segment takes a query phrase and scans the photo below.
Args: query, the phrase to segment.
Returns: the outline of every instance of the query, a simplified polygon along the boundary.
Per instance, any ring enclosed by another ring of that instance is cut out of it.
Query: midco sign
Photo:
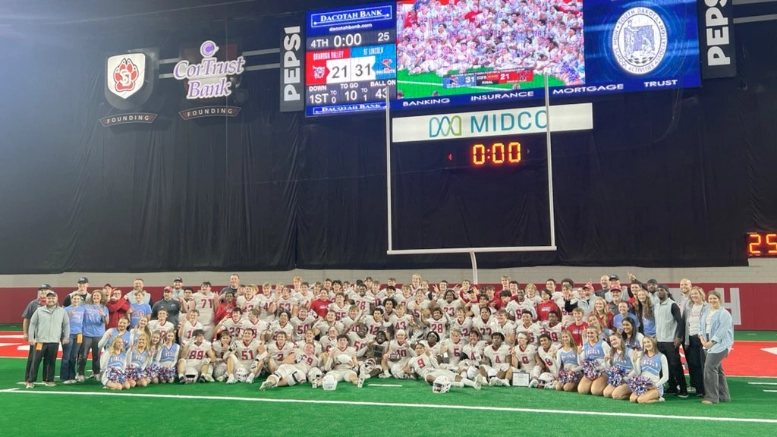
[[[441,140],[459,138],[485,137],[512,134],[545,133],[548,127],[548,116],[545,106],[504,110],[457,113],[398,118],[392,120],[393,143]],[[586,103],[550,107],[550,131],[555,132],[586,130],[593,130],[592,104]]]

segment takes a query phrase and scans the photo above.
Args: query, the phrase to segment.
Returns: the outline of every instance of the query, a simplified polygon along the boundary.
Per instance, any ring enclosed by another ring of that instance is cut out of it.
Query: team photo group
[[[57,353],[61,344],[60,384],[81,384],[92,378],[112,390],[126,390],[151,384],[213,382],[250,384],[263,378],[259,390],[303,384],[332,391],[340,381],[362,387],[369,378],[419,379],[431,385],[433,393],[444,393],[455,387],[513,386],[573,392],[641,403],[662,402],[669,393],[687,399],[692,392],[704,405],[731,401],[722,363],[733,343],[733,322],[716,290],[705,291],[683,278],[678,296],[652,278],[643,284],[630,272],[628,286],[622,286],[618,275],[603,275],[596,287],[590,282],[578,287],[571,279],[548,280],[539,287],[502,277],[500,285],[478,287],[465,280],[456,285],[443,281],[431,284],[414,274],[405,286],[391,278],[384,284],[369,277],[355,282],[331,280],[310,284],[295,276],[291,284],[243,284],[237,274],[230,277],[230,285],[216,292],[207,281],[194,290],[177,277],[163,292],[163,298],[154,303],[141,278],[134,281],[134,289],[126,293],[110,285],[90,290],[88,278],[79,278],[78,289],[60,299],[47,283],[40,286],[38,299],[29,303],[23,315],[24,338],[30,345],[25,381],[26,388],[33,388],[43,363],[43,385],[54,386]],[[682,348],[690,377],[685,377],[680,352]],[[86,366],[91,354],[91,373],[87,379]]]

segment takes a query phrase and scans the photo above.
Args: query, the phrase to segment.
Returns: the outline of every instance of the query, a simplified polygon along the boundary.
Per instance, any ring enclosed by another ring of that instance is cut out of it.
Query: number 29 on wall
[[[747,255],[750,257],[777,257],[777,233],[768,233],[750,232],[748,235]]]

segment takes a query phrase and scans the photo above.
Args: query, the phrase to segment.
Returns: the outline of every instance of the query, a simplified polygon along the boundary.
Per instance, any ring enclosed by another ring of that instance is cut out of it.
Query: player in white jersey
[[[492,344],[484,348],[482,361],[478,372],[485,378],[489,380],[489,384],[493,386],[497,385],[510,386],[509,381],[512,375],[512,369],[510,363],[510,347],[503,343],[504,339],[504,335],[500,332],[492,333]]]
[[[456,315],[456,309],[461,308],[461,301],[456,298],[456,292],[452,289],[445,290],[444,299],[439,299],[437,302],[438,307],[447,315],[449,319],[453,319]]]
[[[326,335],[331,328],[335,328],[337,330],[338,334],[344,332],[344,327],[342,323],[336,320],[335,312],[329,311],[325,314],[324,320],[319,321],[313,326],[313,330],[316,335]]]
[[[395,340],[389,341],[388,352],[383,357],[381,361],[381,366],[383,372],[379,377],[386,378],[393,376],[402,380],[405,376],[402,370],[407,362],[408,359],[415,355],[415,353],[408,340],[406,331],[396,331]]]
[[[420,289],[415,292],[415,299],[407,303],[407,311],[413,316],[414,322],[414,328],[412,332],[412,337],[419,339],[425,335],[425,330],[421,319],[429,317],[429,311],[428,311],[430,303],[426,298],[426,292]]]
[[[560,321],[560,317],[559,313],[552,309],[548,314],[548,321],[543,323],[541,330],[543,334],[547,334],[552,342],[556,349],[560,348],[561,344],[561,333],[563,329],[563,325]]]
[[[220,336],[221,332],[228,332],[231,338],[236,339],[241,338],[242,326],[242,310],[239,308],[234,308],[231,313],[231,317],[227,318],[225,317],[219,324],[216,329],[216,335]]]
[[[255,338],[251,330],[244,330],[242,333],[242,338],[234,342],[232,346],[232,352],[235,358],[235,374],[228,374],[227,384],[241,382],[252,383],[256,376],[258,375],[262,368],[259,364],[268,356],[265,348],[259,340]]]
[[[408,375],[413,374],[432,385],[438,377],[444,377],[448,378],[453,386],[462,387],[466,385],[474,388],[480,390],[482,378],[477,374],[475,382],[469,379],[452,371],[441,368],[435,356],[429,352],[423,343],[418,343],[415,347],[416,356],[409,359],[403,370]]]
[[[295,361],[295,353],[296,345],[292,342],[286,340],[288,339],[287,334],[283,331],[279,331],[275,334],[274,341],[270,342],[266,347],[268,353],[268,357],[267,365],[269,373],[273,373],[281,364],[293,364]]]
[[[359,329],[357,332],[351,331],[346,334],[357,354],[357,358],[363,356],[369,344],[375,340],[375,336],[369,334],[367,325],[359,325]]]
[[[426,340],[422,340],[418,343],[424,344],[427,352],[432,355],[437,359],[442,353],[440,339],[436,332],[429,332],[426,336]]]
[[[456,310],[456,314],[455,318],[451,320],[451,329],[459,330],[463,338],[468,338],[470,332],[472,328],[472,319],[466,316],[466,309],[462,308],[459,308]]]
[[[203,326],[198,320],[198,311],[194,309],[186,313],[186,320],[179,322],[178,336],[180,345],[184,346],[188,344],[194,336],[194,332],[197,330],[203,330]]]
[[[539,377],[542,369],[542,363],[538,356],[536,346],[528,342],[528,336],[524,333],[517,334],[517,346],[513,348],[512,366],[516,368],[518,372],[528,373],[530,376],[530,387],[537,387]]]
[[[472,324],[472,329],[477,329],[480,333],[483,341],[490,342],[492,337],[493,332],[491,312],[489,308],[485,307],[479,310],[479,316],[474,317]]]
[[[289,322],[290,318],[290,314],[287,312],[282,312],[278,314],[278,319],[269,326],[268,332],[272,339],[279,332],[284,332],[287,339],[292,339],[294,334],[294,326]]]
[[[351,305],[348,310],[348,315],[340,319],[340,323],[342,323],[344,327],[344,333],[347,334],[354,333],[358,333],[363,318],[362,313],[359,313],[359,307],[355,305]]]
[[[178,375],[180,383],[195,382],[199,380],[202,375],[204,381],[212,382],[210,362],[215,360],[215,356],[211,347],[211,343],[205,340],[204,333],[202,329],[198,329],[193,332],[193,339],[184,346],[182,354],[177,366]]]
[[[528,311],[532,313],[532,319],[536,321],[536,311],[533,301],[523,298],[523,291],[518,290],[516,295],[513,300],[510,301],[505,308],[511,318],[516,321],[519,321],[524,310]]]
[[[255,338],[262,342],[267,341],[270,336],[268,329],[268,324],[259,318],[260,310],[256,308],[250,310],[247,318],[244,317],[240,326],[241,331],[250,330]]]
[[[261,308],[261,300],[256,293],[257,291],[254,287],[249,285],[246,289],[246,294],[237,298],[236,305],[243,310],[244,318],[245,320],[252,309],[257,308]]]
[[[508,319],[508,315],[506,310],[502,309],[497,311],[496,316],[491,319],[492,321],[491,325],[493,332],[501,332],[505,337],[505,343],[511,346],[515,344],[515,331],[516,327],[514,323]]]
[[[421,318],[422,324],[428,327],[427,333],[433,332],[437,334],[439,338],[447,338],[447,332],[449,324],[448,318],[443,312],[441,308],[434,308],[432,311],[431,318]]]
[[[459,330],[453,329],[450,334],[450,338],[443,340],[440,349],[440,356],[438,357],[441,367],[448,369],[457,369],[462,355],[463,348],[466,344]]]
[[[260,320],[261,320],[268,324],[275,320],[275,316],[276,306],[271,287],[269,283],[262,286],[261,294],[257,295],[258,302],[261,309]]]
[[[539,335],[541,334],[541,328],[539,324],[532,322],[531,313],[527,311],[524,311],[521,316],[521,322],[517,324],[515,332],[516,332],[516,335],[522,333],[526,335],[529,344],[537,345]]]
[[[390,327],[391,323],[385,320],[383,316],[384,312],[383,308],[375,308],[372,316],[367,316],[363,318],[363,322],[368,328],[368,332],[372,335],[376,335],[378,331],[383,331]]]
[[[236,360],[232,350],[232,346],[233,342],[228,331],[222,331],[217,341],[214,341],[211,346],[214,353],[215,359],[211,364],[213,368],[213,376],[217,381],[222,382],[230,375],[234,375],[235,365]]]
[[[215,310],[218,305],[218,296],[211,291],[211,282],[203,282],[199,291],[192,296],[195,305],[195,309],[199,312],[198,320],[203,327],[206,339],[210,339],[214,338]]]
[[[539,338],[540,346],[537,350],[537,354],[542,365],[542,371],[550,373],[552,375],[557,375],[560,368],[556,360],[558,350],[559,350],[553,342],[551,337],[547,334],[541,334]]]
[[[296,301],[297,304],[300,308],[305,307],[310,308],[311,301],[315,300],[313,294],[309,291],[309,282],[301,282],[300,287],[295,289],[292,295]]]
[[[267,380],[260,385],[260,390],[264,390],[276,387],[291,386],[308,381],[315,385],[320,380],[322,373],[319,367],[320,360],[316,353],[315,346],[308,343],[295,353],[295,364],[281,364],[275,372],[268,376]]]
[[[413,323],[413,319],[411,315],[407,313],[407,309],[405,305],[399,304],[396,310],[389,319],[391,326],[389,329],[390,333],[394,333],[400,330],[406,331],[411,328]]]
[[[342,334],[337,337],[337,346],[326,355],[326,359],[323,366],[327,376],[333,376],[336,381],[349,381],[355,385],[361,386],[360,382],[355,370],[359,367],[356,357],[356,352],[349,344],[347,336]]]
[[[371,311],[374,304],[374,297],[370,292],[369,294],[365,285],[359,285],[356,292],[352,292],[350,295],[351,300],[353,300],[354,304],[358,307],[360,312],[369,314]]]
[[[459,363],[458,369],[459,373],[466,374],[468,378],[472,379],[479,374],[479,367],[483,357],[483,351],[487,345],[486,342],[481,341],[481,333],[477,330],[472,330],[468,336],[469,341],[462,347],[461,361]]]
[[[301,306],[296,316],[293,317],[289,320],[293,327],[293,335],[292,337],[293,341],[300,341],[304,340],[305,334],[307,331],[311,330],[317,318],[316,313],[311,311],[305,306]]]
[[[175,335],[175,326],[171,322],[167,321],[168,311],[162,308],[158,310],[158,311],[156,320],[151,320],[148,325],[150,332],[159,332],[161,337],[165,339],[167,332],[173,332]]]
[[[345,318],[348,313],[350,306],[345,300],[345,295],[341,293],[335,296],[335,302],[330,304],[328,310],[335,313],[336,320],[341,321],[341,319]]]
[[[280,292],[280,296],[276,300],[276,318],[283,312],[287,312],[290,317],[297,314],[299,307],[297,300],[291,296],[291,292],[289,287],[283,286]]]

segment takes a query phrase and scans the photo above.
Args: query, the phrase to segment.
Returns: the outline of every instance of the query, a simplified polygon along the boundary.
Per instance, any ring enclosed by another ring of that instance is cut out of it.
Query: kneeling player
[[[213,381],[210,371],[209,363],[215,359],[210,343],[204,339],[204,330],[197,329],[192,332],[192,338],[184,348],[183,352],[177,366],[179,381],[182,384],[199,381],[200,377],[204,380],[209,382]]]
[[[235,342],[232,348],[236,360],[235,365],[235,374],[228,376],[227,383],[230,384],[237,382],[244,382],[251,384],[261,369],[260,363],[262,359],[266,358],[267,354],[259,340],[254,337],[253,331],[245,329],[242,333],[242,339]]]
[[[488,379],[491,386],[510,386],[509,380],[512,375],[512,370],[509,359],[510,349],[508,345],[503,343],[505,335],[500,332],[494,332],[491,336],[492,344],[484,348],[483,356],[479,370],[480,375]]]
[[[306,343],[301,351],[296,351],[296,364],[281,364],[276,371],[269,376],[265,382],[260,386],[260,390],[264,390],[275,387],[290,386],[310,380],[315,389],[320,382],[322,371],[318,368],[320,361],[316,354],[316,349],[314,344]]]
[[[444,377],[451,381],[451,385],[458,387],[469,386],[479,390],[482,384],[482,376],[477,375],[475,381],[471,380],[446,369],[441,369],[437,361],[424,344],[419,342],[415,348],[416,356],[409,360],[404,370],[406,374],[413,373],[432,385],[436,379],[440,377]]]
[[[529,343],[529,337],[525,332],[521,332],[517,336],[518,345],[513,349],[512,366],[516,368],[518,372],[530,374],[530,387],[537,387],[540,381],[538,381],[542,368],[542,364],[537,355],[537,351],[534,345]]]
[[[380,378],[387,378],[393,375],[396,379],[407,379],[403,370],[409,359],[415,354],[407,338],[407,333],[403,330],[396,331],[395,340],[389,341],[388,353],[384,354],[381,364],[383,371],[380,375]]]
[[[212,344],[215,360],[211,365],[213,366],[213,376],[217,381],[222,382],[226,380],[229,375],[234,376],[236,360],[231,347],[232,345],[232,338],[228,331],[222,331],[219,335],[219,339]]]
[[[355,370],[358,365],[355,350],[349,346],[348,337],[342,334],[337,337],[337,346],[330,351],[324,366],[324,370],[327,370],[326,374],[334,377],[336,381],[349,381],[355,385],[360,386],[364,381],[358,377]]]

